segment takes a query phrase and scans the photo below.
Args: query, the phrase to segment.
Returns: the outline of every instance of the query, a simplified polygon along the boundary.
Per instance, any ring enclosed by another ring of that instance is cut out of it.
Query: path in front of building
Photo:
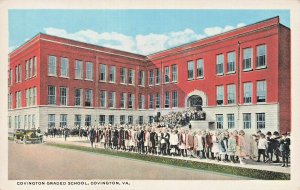
[[[82,179],[86,180],[97,179],[113,179],[136,180],[157,180],[155,179],[164,180],[222,180],[249,179],[242,177],[206,171],[183,168],[147,162],[117,157],[86,152],[75,150],[65,149],[49,146],[42,144],[18,144],[9,140],[8,175],[9,180],[55,180]]]

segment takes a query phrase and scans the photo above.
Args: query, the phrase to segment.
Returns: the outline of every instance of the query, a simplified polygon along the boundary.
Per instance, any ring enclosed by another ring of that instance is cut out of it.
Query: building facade
[[[177,111],[200,104],[207,113],[207,118],[214,127],[220,129],[243,129],[247,132],[253,132],[259,129],[263,131],[290,131],[290,29],[280,24],[278,16],[263,21],[211,37],[146,56],[131,53],[84,43],[45,34],[39,34],[18,48],[10,54],[8,77],[9,83],[8,105],[9,129],[39,127],[43,130],[55,126],[79,126],[94,125],[100,123],[110,123],[115,124],[153,122],[153,116],[160,112],[164,114],[170,111]]]

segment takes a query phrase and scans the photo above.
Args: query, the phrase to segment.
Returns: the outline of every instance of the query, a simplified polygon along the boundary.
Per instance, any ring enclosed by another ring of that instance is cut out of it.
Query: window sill
[[[110,84],[115,84],[117,82],[109,81]]]
[[[48,77],[57,77],[57,75],[49,75],[48,73]]]
[[[136,86],[133,84],[128,84],[128,85],[132,86]]]
[[[203,77],[205,76],[199,76],[201,77],[197,77],[197,79],[201,79],[200,80],[205,78]]]
[[[224,76],[224,73],[218,73],[215,75],[220,76]]]
[[[172,81],[172,83],[178,83],[178,81]]]
[[[99,80],[99,82],[106,83],[108,81],[104,80]]]
[[[256,104],[261,105],[267,104],[267,102],[256,102]]]
[[[243,103],[243,105],[254,105],[251,103]]]
[[[255,68],[256,70],[260,70],[265,69],[267,68],[266,64],[265,66],[260,66]]]
[[[157,86],[158,86],[161,84],[159,83],[154,84]]]
[[[70,79],[69,78],[71,77],[65,76],[60,76],[60,78]]]
[[[74,78],[74,80],[84,80],[81,78]]]
[[[193,78],[188,78],[188,81],[193,81],[195,79]]]
[[[122,85],[128,85],[125,83],[119,83]]]
[[[247,72],[252,71],[254,70],[251,68],[247,69],[243,69],[243,72]]]
[[[235,74],[237,72],[235,71],[231,71],[226,73],[228,75]]]
[[[93,82],[93,79],[85,79],[85,81],[89,81]]]

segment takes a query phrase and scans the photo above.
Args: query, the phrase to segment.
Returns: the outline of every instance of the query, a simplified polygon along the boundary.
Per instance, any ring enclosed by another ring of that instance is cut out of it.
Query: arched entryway
[[[193,107],[202,106],[203,104],[201,96],[197,95],[193,95],[189,97],[187,101],[187,107]]]

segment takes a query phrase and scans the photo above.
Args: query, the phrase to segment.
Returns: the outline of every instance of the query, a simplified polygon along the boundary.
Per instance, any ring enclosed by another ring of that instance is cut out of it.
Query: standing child
[[[218,137],[219,135],[218,131],[214,131],[212,134],[212,159],[218,161],[219,161],[219,137]]]
[[[237,154],[239,158],[240,164],[246,164],[243,160],[246,155],[246,147],[245,147],[246,145],[244,135],[245,137],[245,132],[242,130],[239,131],[238,139],[237,150]]]
[[[229,157],[230,157],[230,161],[233,163],[235,163],[234,158],[234,157],[236,154],[237,146],[236,139],[234,133],[235,132],[230,132],[229,135],[228,144],[228,148],[227,152]]]
[[[171,149],[170,154],[173,156],[175,156],[175,152],[176,152],[179,141],[178,136],[175,131],[176,130],[172,130],[172,132],[170,136],[170,147]]]
[[[260,158],[262,154],[263,156],[263,161],[265,162],[266,155],[265,155],[267,147],[267,141],[264,134],[262,132],[260,135],[260,138],[258,142],[258,158],[257,162],[260,162]]]
[[[203,144],[202,134],[201,131],[198,131],[198,132],[195,137],[195,148],[197,153],[197,157],[199,158],[203,158],[203,154],[202,153],[204,149]]]

